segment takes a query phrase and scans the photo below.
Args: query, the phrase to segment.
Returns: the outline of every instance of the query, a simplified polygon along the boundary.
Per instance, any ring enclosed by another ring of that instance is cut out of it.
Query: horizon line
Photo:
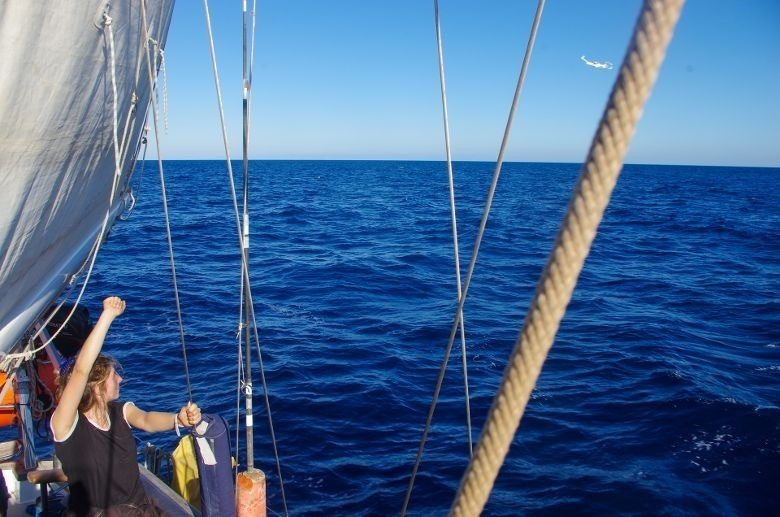
[[[430,159],[366,158],[272,158],[249,158],[248,161],[281,161],[339,162],[421,162],[446,163],[445,159]],[[658,163],[624,162],[623,166],[629,165],[633,166],[637,165],[692,167],[750,168],[756,168],[779,169],[780,165],[749,165],[717,164],[718,165],[695,163]],[[556,164],[577,165],[581,166],[584,162],[574,161],[549,161],[503,160],[503,164]],[[220,158],[163,158],[162,161],[216,161],[225,162],[225,157]],[[453,163],[497,163],[494,160],[464,159],[452,160]],[[231,162],[242,162],[244,158],[232,158]],[[148,159],[148,161],[156,160],[155,156]]]

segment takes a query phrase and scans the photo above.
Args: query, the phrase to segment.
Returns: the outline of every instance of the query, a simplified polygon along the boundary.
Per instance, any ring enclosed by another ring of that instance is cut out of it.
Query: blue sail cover
[[[201,489],[201,512],[204,517],[236,516],[235,494],[228,427],[226,421],[220,415],[204,414],[202,423],[192,429],[192,434],[195,439],[195,446]],[[204,429],[204,421],[208,426]]]

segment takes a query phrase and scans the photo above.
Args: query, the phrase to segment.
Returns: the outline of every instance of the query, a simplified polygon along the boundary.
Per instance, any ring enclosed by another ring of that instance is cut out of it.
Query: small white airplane
[[[612,63],[607,61],[605,62],[593,61],[589,60],[583,55],[580,59],[589,66],[596,68],[603,69],[612,69],[613,67]]]

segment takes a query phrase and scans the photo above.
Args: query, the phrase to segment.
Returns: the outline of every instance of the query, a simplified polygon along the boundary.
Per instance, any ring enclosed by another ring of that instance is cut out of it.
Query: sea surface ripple
[[[567,312],[484,514],[762,515],[780,510],[780,169],[626,165],[622,173]],[[391,515],[400,512],[457,304],[446,165],[438,162],[362,161],[254,161],[250,163],[251,277],[264,370],[290,515]],[[237,399],[237,335],[240,299],[240,247],[225,163],[213,161],[169,161],[165,167],[172,236],[193,397],[207,411],[224,415],[235,434],[237,405],[243,422],[243,400]],[[578,164],[505,164],[465,306],[468,373],[475,441],[479,434],[576,181]],[[127,220],[117,224],[99,256],[85,303],[96,318],[102,297],[116,293],[128,301],[127,313],[115,323],[105,348],[123,362],[126,378],[121,396],[145,408],[173,410],[187,398],[157,170],[150,162],[133,180],[139,201]],[[410,504],[410,515],[445,514],[468,461],[462,361],[457,339]],[[463,162],[454,164],[461,265],[465,277],[493,169],[490,163]],[[260,375],[254,372],[255,465],[267,473],[270,515],[283,512]],[[148,440],[171,450],[176,436],[139,436],[139,445]],[[241,430],[238,456],[244,465],[245,437]]]

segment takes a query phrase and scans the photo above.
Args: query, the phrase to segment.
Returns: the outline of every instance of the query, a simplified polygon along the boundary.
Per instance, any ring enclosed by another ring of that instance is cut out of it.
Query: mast
[[[251,292],[249,273],[248,157],[249,127],[254,41],[254,32],[255,2],[252,11],[252,54],[247,56],[247,11],[246,0],[242,0],[243,12],[243,193],[242,268],[244,304],[244,327],[247,331],[245,338],[246,361],[245,385],[244,389],[246,406],[247,470],[238,475],[244,480],[237,484],[237,500],[240,507],[248,511],[247,515],[265,514],[266,500],[265,474],[260,470],[254,468],[251,350],[250,324],[254,335],[260,367],[260,374],[269,424],[269,428],[279,479],[281,497],[285,515],[288,513],[280,462],[276,443],[266,382],[263,370],[263,365]],[[251,502],[251,509],[243,505],[245,492]],[[248,485],[252,486],[248,493]]]
[[[246,0],[242,2],[243,8],[243,142],[243,237],[242,252],[243,268],[247,268],[242,273],[246,279],[243,283],[244,309],[245,347],[245,375],[246,383],[244,388],[246,419],[247,470],[252,469],[254,465],[253,456],[253,421],[252,398],[252,371],[250,325],[252,320],[250,312],[251,308],[250,289],[248,284],[249,278],[249,227],[248,204],[248,130],[249,126],[248,115],[248,98],[250,85],[247,75],[247,15]]]

